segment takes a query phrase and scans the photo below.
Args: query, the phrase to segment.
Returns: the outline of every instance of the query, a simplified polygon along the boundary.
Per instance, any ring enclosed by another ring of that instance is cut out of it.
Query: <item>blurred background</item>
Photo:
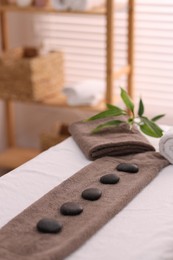
[[[43,46],[46,51],[61,51],[64,56],[64,71],[65,77],[64,86],[71,86],[89,79],[105,82],[106,78],[106,59],[105,61],[106,43],[105,27],[106,21],[104,15],[88,15],[69,13],[64,14],[48,13],[39,14],[32,12],[8,12],[8,35],[10,48],[14,48],[20,46]],[[138,104],[139,97],[142,97],[145,107],[145,114],[149,117],[159,114],[167,114],[159,123],[173,125],[172,111],[173,107],[173,89],[172,85],[173,73],[173,4],[172,0],[135,0],[134,33],[134,76],[133,80],[134,102]],[[17,145],[39,148],[40,142],[39,136],[41,132],[51,131],[53,125],[58,121],[62,123],[69,124],[73,122],[84,118],[95,112],[70,107],[46,106],[41,104],[24,102],[19,100],[13,103],[15,119],[15,137]],[[128,36],[127,25],[128,21],[127,12],[127,7],[125,7],[115,13],[114,22],[114,64],[116,70],[127,64],[127,46]],[[3,98],[0,101],[0,150],[2,151],[7,148],[7,137],[5,106]],[[127,89],[127,77],[123,76],[114,82],[115,94],[118,96],[120,92],[120,86]],[[122,105],[118,98],[115,105]],[[115,3],[127,3],[123,0],[119,0]]]

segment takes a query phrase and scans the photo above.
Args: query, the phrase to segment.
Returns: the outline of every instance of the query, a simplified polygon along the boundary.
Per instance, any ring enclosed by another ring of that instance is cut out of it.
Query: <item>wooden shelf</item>
[[[32,6],[24,7],[19,7],[15,5],[1,5],[0,7],[0,11],[7,12],[19,12],[36,13],[48,13],[71,14],[81,14],[94,15],[92,14],[100,15],[104,15],[105,13],[105,9],[103,8],[99,8],[87,11],[64,11],[58,10],[48,7],[36,7]]]
[[[55,106],[55,107],[70,108],[80,109],[84,110],[101,111],[104,109],[105,109],[105,102],[104,100],[102,101],[98,104],[94,106],[76,106],[71,106],[67,104],[67,98],[63,95],[53,95],[55,96],[50,96],[50,97],[45,99],[45,100],[38,102],[34,102],[34,103],[42,105]]]
[[[52,13],[67,14],[65,15],[74,14],[91,15],[106,15],[106,10],[104,7],[96,8],[91,10],[85,11],[63,11],[54,9],[50,7],[37,7],[33,6],[23,7],[19,7],[15,5],[0,5],[0,12],[19,12],[36,13]],[[116,3],[116,10],[118,11],[125,10],[123,9],[127,8],[127,4],[118,3],[117,5]]]
[[[56,107],[64,108],[75,109],[80,109],[90,111],[94,111],[98,112],[103,110],[106,108],[104,100],[100,101],[100,103],[96,105],[88,105],[81,106],[83,105],[77,106],[71,106],[67,103],[67,99],[64,95],[60,95],[59,94],[55,95],[48,97],[44,100],[40,101],[16,99],[6,99],[6,101],[14,102],[18,102],[28,104],[33,104]],[[2,100],[4,100],[3,98]]]
[[[12,169],[17,167],[39,154],[39,151],[35,149],[29,149],[16,147],[16,142],[14,133],[15,125],[14,120],[13,101],[38,104],[39,105],[45,105],[63,108],[74,109],[84,109],[94,111],[100,111],[105,109],[105,103],[115,103],[116,100],[114,90],[113,92],[114,81],[124,75],[127,75],[128,83],[128,92],[133,99],[133,84],[134,56],[133,58],[134,49],[133,45],[134,41],[134,0],[127,0],[127,3],[118,3],[112,0],[106,0],[106,4],[104,8],[99,8],[87,11],[62,11],[56,10],[50,7],[45,8],[32,6],[22,8],[15,5],[0,5],[0,27],[2,51],[5,51],[9,49],[8,24],[8,14],[9,12],[37,14],[46,14],[75,15],[100,15],[105,16],[106,22],[106,92],[105,99],[96,106],[69,106],[64,95],[56,95],[39,102],[22,100],[5,100],[5,107],[7,131],[7,139],[9,148],[0,154],[0,168]],[[128,17],[128,61],[126,66],[116,71],[113,70],[114,66],[113,58],[114,44],[114,13],[121,11],[127,11]]]
[[[19,166],[33,158],[39,154],[41,152],[37,149],[27,148],[13,147],[15,148],[9,148],[1,153],[0,154],[0,168],[9,169],[13,169]]]
[[[62,94],[55,94],[55,95],[48,97],[44,100],[40,101],[37,101],[33,100],[33,101],[14,99],[10,99],[10,101],[15,101],[19,102],[32,103],[40,105],[44,105],[63,108],[75,109],[79,109],[91,111],[101,111],[105,109],[106,107],[106,101],[104,100],[100,101],[97,105],[88,105],[81,106],[83,105],[77,106],[72,106],[68,105],[66,96]],[[114,79],[118,79],[123,75],[128,75],[130,72],[130,66],[128,65],[114,72]],[[117,97],[115,96],[111,99],[115,102],[112,103],[116,103],[117,99]]]
[[[120,69],[116,71],[115,70],[114,76],[114,80],[116,80],[120,78],[121,76],[125,75],[129,75],[131,71],[131,69],[130,65],[126,65],[128,66],[123,67]]]

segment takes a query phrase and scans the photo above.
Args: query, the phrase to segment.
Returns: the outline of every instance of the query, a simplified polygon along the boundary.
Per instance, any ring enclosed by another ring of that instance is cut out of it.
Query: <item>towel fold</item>
[[[159,173],[162,168],[168,165],[168,161],[159,154],[155,152],[147,152],[141,154],[125,156],[119,158],[107,157],[99,159],[84,168],[55,188],[28,208],[2,228],[0,232],[0,259],[7,260],[48,260],[53,259],[60,260],[64,259],[71,253],[78,248],[98,230],[120,211],[124,207]],[[58,234],[47,234],[39,233],[36,229],[37,222],[44,217],[52,218],[63,224],[63,230]],[[60,212],[60,208],[62,204],[69,201],[76,202],[84,208],[83,213],[77,216],[63,216]],[[100,199],[92,202],[85,200],[81,197],[81,193],[86,189],[93,187],[101,190],[102,194]],[[138,165],[140,171],[136,174],[130,174],[116,171],[116,165],[126,162]],[[119,184],[113,185],[104,185],[99,182],[100,177],[109,172],[116,173],[120,180]]]
[[[52,4],[53,8],[57,9],[58,10],[64,10],[81,11],[87,11],[97,7],[102,6],[105,2],[105,0],[52,0]]]
[[[67,103],[72,106],[83,105],[95,105],[101,101],[102,99],[103,101],[105,90],[105,84],[103,81],[95,80],[86,80],[88,81],[84,81],[72,86],[66,87],[63,90],[63,92],[67,98]]]
[[[173,128],[172,128],[166,132],[161,138],[159,142],[159,151],[162,155],[163,156],[172,164],[173,164]]]
[[[115,117],[117,118],[102,119],[86,122],[88,123],[82,122],[73,123],[69,128],[70,133],[80,148],[88,159],[93,160],[105,156],[117,156],[129,154],[139,153],[149,151],[154,151],[154,148],[148,141],[138,130],[135,126],[130,130],[128,124],[122,124],[118,127],[108,128],[103,130],[96,134],[92,134],[91,131],[98,126],[98,125],[114,119],[118,119],[122,120],[125,118],[119,117]]]

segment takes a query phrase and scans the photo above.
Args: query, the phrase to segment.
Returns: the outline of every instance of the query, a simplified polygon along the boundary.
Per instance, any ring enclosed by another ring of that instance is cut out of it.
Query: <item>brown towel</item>
[[[97,127],[100,124],[104,123],[108,121],[108,119],[100,119],[95,121],[83,122],[79,122],[72,124],[69,128],[70,133],[78,145],[85,155],[89,160],[94,160],[101,157],[106,156],[116,156],[125,155],[144,152],[149,151],[154,151],[155,149],[139,131],[134,126],[131,131],[126,123],[119,126],[105,129],[98,133],[94,134],[91,133],[93,129]],[[121,117],[117,119],[122,119]]]
[[[78,248],[100,228],[112,218],[156,176],[162,168],[168,165],[168,161],[159,154],[154,152],[147,152],[134,155],[130,155],[116,158],[112,157],[107,157],[97,160],[74,175],[48,193],[38,201],[32,205],[2,228],[0,232],[0,259],[7,260],[49,260],[54,259],[58,260],[63,259]],[[63,228],[60,234],[45,234],[39,233],[36,229],[36,223],[43,217],[54,218],[63,223]],[[61,205],[69,201],[77,202],[82,205],[84,209],[83,213],[78,216],[62,216],[59,210]],[[102,197],[96,201],[88,201],[81,198],[82,191],[91,187],[96,187],[102,191]],[[138,174],[130,174],[116,171],[115,168],[121,162],[135,163],[139,168]],[[109,172],[115,172],[120,178],[120,183],[113,185],[104,185],[99,182],[100,177]]]

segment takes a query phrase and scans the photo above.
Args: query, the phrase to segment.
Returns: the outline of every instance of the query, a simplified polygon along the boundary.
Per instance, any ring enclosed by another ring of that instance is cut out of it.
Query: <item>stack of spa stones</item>
[[[39,232],[46,233],[59,233],[62,229],[63,225],[59,222],[58,221],[53,219],[43,218],[37,224],[37,229]],[[62,215],[67,216],[73,216],[80,215],[83,211],[83,207],[79,204],[72,202],[66,202],[60,207],[60,211]],[[96,188],[87,188],[89,189],[85,189],[81,194],[81,197],[86,200],[91,201],[95,201],[101,198],[102,194],[102,191]],[[126,173],[134,174],[138,172],[139,170],[138,166],[134,164],[124,163],[120,163],[116,168],[117,171],[128,172]],[[120,180],[120,179],[117,175],[113,173],[108,173],[110,174],[103,175],[100,179],[99,181],[103,184],[108,185],[113,185],[117,184]]]

